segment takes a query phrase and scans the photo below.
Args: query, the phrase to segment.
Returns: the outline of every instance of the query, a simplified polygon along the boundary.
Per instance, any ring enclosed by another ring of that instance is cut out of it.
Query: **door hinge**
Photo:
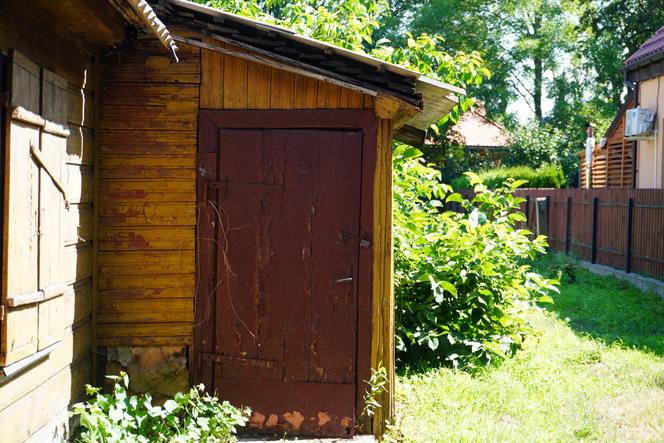
[[[2,321],[4,320],[5,312],[5,307],[4,305],[0,305],[0,321]]]

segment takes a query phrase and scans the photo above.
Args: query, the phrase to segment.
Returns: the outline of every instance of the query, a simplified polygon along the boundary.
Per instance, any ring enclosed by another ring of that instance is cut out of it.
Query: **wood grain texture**
[[[94,104],[89,60],[66,56],[60,51],[48,52],[49,44],[20,46],[27,50],[24,54],[14,53],[12,92],[12,104],[24,107],[47,121],[46,126],[69,126],[69,136],[59,135],[16,120],[10,122],[5,169],[6,187],[4,236],[5,254],[3,286],[3,298],[18,297],[34,289],[44,293],[57,286],[61,288],[56,295],[43,296],[30,303],[8,310],[2,323],[0,364],[15,362],[51,345],[57,345],[49,357],[0,386],[0,423],[17,423],[11,428],[3,429],[2,440],[40,439],[40,429],[61,419],[61,414],[75,398],[80,398],[84,384],[90,382],[90,348],[92,343],[91,298],[92,187],[93,134],[90,107]],[[63,197],[54,180],[63,186],[70,199],[70,209],[65,208]],[[0,31],[0,47],[5,50],[4,25]],[[37,163],[30,149],[38,151],[43,164]],[[48,65],[37,66],[32,60],[48,60]],[[25,30],[20,35],[36,33]]]
[[[374,233],[373,246],[374,250],[373,271],[373,309],[372,332],[371,367],[377,369],[382,365],[387,371],[389,384],[387,391],[381,394],[378,401],[383,407],[377,410],[372,422],[372,430],[374,434],[381,434],[384,430],[385,422],[394,416],[394,393],[395,371],[394,313],[392,215],[392,122],[388,120],[379,120],[378,129],[377,160],[374,179]]]
[[[201,49],[201,87],[200,104],[202,109],[350,109],[373,108],[373,102],[371,97],[333,84],[284,71],[209,50]],[[213,39],[204,37],[203,42],[240,52],[247,52],[243,49]],[[188,44],[181,46],[191,48]]]
[[[596,244],[597,252],[597,263],[620,269],[625,269],[628,242],[627,237],[628,199],[633,199],[632,263],[630,271],[657,277],[664,277],[664,197],[664,190],[656,189],[603,188],[599,189],[526,189],[517,191],[517,195],[530,198],[528,223],[526,227],[535,233],[535,200],[539,197],[549,197],[548,240],[552,249],[565,252],[567,214],[566,209],[567,198],[571,198],[570,230],[570,252],[585,260],[591,260],[592,240],[592,207],[594,198],[598,199]]]

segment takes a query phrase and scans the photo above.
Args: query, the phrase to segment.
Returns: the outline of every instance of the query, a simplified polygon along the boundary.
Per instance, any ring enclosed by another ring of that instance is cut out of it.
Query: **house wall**
[[[196,130],[198,109],[372,109],[375,105],[372,97],[334,85],[211,51],[180,44],[178,65],[171,62],[166,52],[153,39],[140,37],[134,50],[104,53],[101,69],[99,219],[99,279],[97,317],[98,345],[107,348],[110,362],[107,370],[129,369],[131,379],[141,378],[141,385],[135,388],[148,388],[168,394],[187,381],[188,365],[183,359],[193,342],[192,328],[194,319],[196,224]],[[372,364],[387,366],[393,380],[393,308],[391,280],[391,120],[379,120],[379,159],[374,186],[375,194],[374,308]],[[171,31],[175,34],[196,38],[201,36],[173,26]],[[384,414],[391,415],[391,395],[387,394]],[[205,43],[230,48],[222,43],[203,37]],[[154,372],[160,374],[152,378],[145,375]],[[162,382],[170,376],[171,383]]]
[[[92,174],[94,135],[94,72],[92,54],[57,39],[35,24],[27,24],[0,5],[0,51],[16,50],[10,72],[11,93],[6,144],[2,302],[6,310],[2,323],[0,366],[7,366],[33,356],[40,351],[52,349],[48,356],[10,378],[0,378],[0,438],[3,442],[28,441],[40,442],[61,440],[67,432],[67,406],[83,396],[85,383],[90,382],[92,333],[91,308],[92,243],[93,239],[92,213],[93,185]],[[69,209],[46,169],[63,185],[69,204]],[[46,167],[40,166],[31,151],[31,145],[40,152]],[[23,108],[12,117],[10,112],[17,106]]]
[[[659,77],[647,80],[639,83],[639,106],[657,111],[655,128],[656,132],[654,139],[650,140],[638,140],[637,167],[637,188],[664,188],[664,115],[664,76]]]

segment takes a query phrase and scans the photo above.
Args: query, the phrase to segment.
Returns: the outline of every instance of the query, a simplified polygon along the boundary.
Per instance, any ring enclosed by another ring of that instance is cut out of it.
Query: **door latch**
[[[363,248],[369,248],[371,245],[371,236],[367,234],[368,235],[363,236],[359,243],[359,246]]]

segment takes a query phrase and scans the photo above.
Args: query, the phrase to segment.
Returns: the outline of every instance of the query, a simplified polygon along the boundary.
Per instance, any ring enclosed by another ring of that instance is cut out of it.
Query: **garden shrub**
[[[559,167],[552,165],[545,165],[536,169],[528,166],[518,166],[503,168],[498,168],[485,170],[478,172],[478,176],[482,179],[483,183],[489,188],[500,188],[508,178],[516,180],[525,180],[525,183],[520,187],[531,188],[560,188],[565,187],[566,181],[562,171]],[[462,189],[468,189],[472,187],[468,176],[463,175],[452,180],[452,187],[457,190]]]
[[[197,442],[216,443],[229,441],[237,427],[244,426],[250,413],[249,409],[239,410],[226,401],[220,402],[217,398],[205,393],[203,385],[194,386],[188,393],[179,393],[160,406],[152,405],[152,397],[148,394],[143,394],[130,396],[127,392],[129,381],[126,373],[119,376],[107,376],[115,382],[112,393],[102,394],[101,389],[86,385],[87,392],[92,398],[86,402],[73,405],[71,415],[80,417],[80,427],[75,442],[114,443],[126,442],[135,443],[162,442]]]
[[[504,166],[529,166],[533,168],[538,168],[550,164],[562,169],[566,184],[573,185],[578,179],[579,160],[576,153],[583,149],[583,145],[572,139],[562,130],[549,125],[531,121],[528,125],[520,125],[511,129],[510,136],[511,141],[506,150],[504,161]]]
[[[440,182],[440,172],[424,163],[417,149],[399,144],[394,151],[394,206],[396,326],[398,357],[403,364],[421,362],[473,366],[511,355],[520,347],[530,328],[519,316],[519,312],[528,302],[551,302],[548,291],[557,289],[554,281],[533,272],[526,261],[545,251],[547,244],[543,236],[534,237],[530,232],[517,226],[526,218],[519,210],[519,204],[525,200],[512,195],[521,182],[508,179],[504,187],[489,190],[475,174],[468,173],[470,183],[474,186],[475,196],[472,201],[465,200],[448,186]],[[464,210],[460,212],[442,211],[448,202],[460,203]]]

